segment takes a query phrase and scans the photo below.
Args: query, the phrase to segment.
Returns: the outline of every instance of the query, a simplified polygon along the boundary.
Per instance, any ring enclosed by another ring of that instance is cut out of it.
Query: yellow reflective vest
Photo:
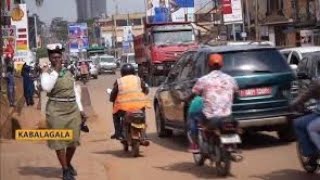
[[[122,77],[117,80],[118,89],[118,93],[115,101],[113,109],[113,113],[115,113],[119,111],[120,110],[128,112],[136,111],[145,108],[151,108],[151,102],[147,95],[145,95],[142,91],[141,85],[141,81],[139,77],[134,75],[128,75],[123,77]]]

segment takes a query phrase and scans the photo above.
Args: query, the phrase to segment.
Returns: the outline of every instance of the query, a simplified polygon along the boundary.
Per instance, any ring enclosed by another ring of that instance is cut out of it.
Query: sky
[[[35,0],[25,0],[28,9],[30,14],[31,14],[35,13],[39,15],[41,20],[42,21],[49,25],[54,17],[62,17],[66,20],[72,22],[76,21],[77,19],[76,2],[75,0],[44,0],[44,4],[40,7],[36,7]],[[107,13],[108,15],[116,13],[115,12],[115,2],[117,2],[118,3],[118,7],[119,13],[143,12],[144,12],[144,0],[107,0]]]

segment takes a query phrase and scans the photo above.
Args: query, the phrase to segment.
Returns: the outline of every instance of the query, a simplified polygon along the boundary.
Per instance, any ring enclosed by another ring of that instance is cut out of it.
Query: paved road
[[[183,136],[175,135],[174,137],[166,139],[161,139],[157,137],[156,133],[153,109],[147,111],[148,127],[149,136],[152,140],[151,146],[146,148],[142,148],[142,157],[136,158],[135,159],[123,153],[121,145],[116,141],[108,139],[113,131],[111,108],[111,104],[106,101],[108,97],[105,92],[106,88],[111,88],[116,77],[113,75],[102,75],[96,80],[90,82],[89,87],[91,94],[92,103],[99,116],[99,125],[97,130],[99,134],[95,135],[91,134],[92,138],[92,143],[85,145],[90,145],[91,153],[95,154],[96,157],[103,162],[106,168],[110,179],[120,180],[153,179],[179,179],[183,180],[204,179],[219,179],[215,173],[215,168],[208,165],[201,167],[196,167],[193,162],[192,155],[186,152],[187,144],[186,140]],[[273,180],[301,180],[305,179],[312,180],[320,179],[320,175],[308,175],[301,169],[296,155],[295,147],[295,143],[285,144],[281,144],[277,138],[271,134],[257,134],[246,139],[243,148],[243,152],[245,159],[243,162],[232,165],[232,176],[226,179],[240,179],[244,180],[248,179]],[[153,88],[150,97],[155,92]],[[103,142],[103,145],[99,144],[94,142]]]

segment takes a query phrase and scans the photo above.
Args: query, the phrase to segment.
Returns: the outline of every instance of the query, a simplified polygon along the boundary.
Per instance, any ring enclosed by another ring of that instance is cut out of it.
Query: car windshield
[[[231,75],[240,75],[256,73],[272,73],[290,71],[290,68],[281,54],[277,50],[271,49],[257,50],[235,52],[231,52],[223,53],[224,59],[224,66],[222,70],[227,73]]]
[[[133,56],[129,56],[128,60],[129,58],[128,63],[135,63],[135,57]]]
[[[101,62],[105,62],[110,63],[114,62],[114,59],[110,57],[111,58],[107,57],[109,58],[103,57],[101,58]]]
[[[154,37],[153,35],[154,40],[154,43],[157,45],[169,45],[174,44],[189,43],[193,41],[193,34],[192,30],[186,30],[182,31],[158,31],[154,32]]]

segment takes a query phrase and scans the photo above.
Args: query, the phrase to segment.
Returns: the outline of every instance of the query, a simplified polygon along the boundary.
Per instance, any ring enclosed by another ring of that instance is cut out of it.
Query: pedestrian
[[[51,69],[47,65],[42,69],[41,82],[42,89],[48,93],[48,100],[46,110],[46,117],[49,130],[50,129],[66,129],[73,130],[73,140],[67,141],[51,140],[47,142],[50,149],[55,150],[59,161],[62,167],[63,177],[64,180],[73,180],[77,173],[71,163],[72,159],[78,145],[80,145],[80,135],[81,117],[86,117],[81,103],[81,99],[75,87],[75,82],[70,71],[62,67],[62,54],[64,50],[63,46],[60,44],[49,44],[47,47],[49,59],[51,63]]]
[[[34,95],[35,88],[34,87],[34,82],[33,77],[31,73],[31,66],[30,66],[25,63],[22,68],[21,75],[23,77],[23,81],[24,95],[26,102],[27,106],[31,106],[34,105],[33,95]]]
[[[14,69],[12,65],[9,65],[7,68],[7,77],[6,75],[7,81],[7,92],[8,100],[10,104],[10,107],[14,107],[15,105],[15,88],[14,73]]]

